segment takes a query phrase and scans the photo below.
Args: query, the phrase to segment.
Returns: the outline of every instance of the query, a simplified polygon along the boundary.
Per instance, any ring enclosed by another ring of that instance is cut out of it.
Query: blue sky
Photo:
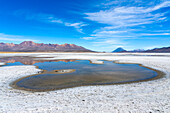
[[[170,0],[0,0],[0,42],[13,43],[19,43],[26,40],[28,41],[31,40],[38,43],[59,43],[57,44],[71,43],[86,47],[86,48],[97,51],[111,51],[118,47],[122,47],[127,50],[138,49],[149,49],[153,48],[158,47],[170,46]]]

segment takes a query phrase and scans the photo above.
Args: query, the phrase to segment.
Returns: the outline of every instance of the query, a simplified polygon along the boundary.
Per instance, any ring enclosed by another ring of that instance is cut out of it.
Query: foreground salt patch
[[[15,80],[16,79],[21,78],[19,77],[23,77],[29,75],[35,74],[41,71],[43,70],[41,70],[36,68],[35,66],[28,65],[26,66],[12,66],[0,67],[0,78],[1,80],[0,85],[1,85],[0,87],[9,86],[9,83]]]
[[[89,61],[93,64],[104,64],[104,61],[95,60],[91,60]]]
[[[105,57],[100,56],[96,57],[97,56],[87,56],[83,54],[79,57],[83,60],[83,57],[87,59],[117,60],[122,63],[140,63],[153,68],[158,69],[165,72],[167,74],[164,78],[156,80],[145,82],[129,84],[120,85],[98,86],[94,86],[80,87],[60,90],[48,92],[35,93],[17,90],[10,87],[9,88],[9,84],[16,79],[24,76],[37,73],[42,70],[37,69],[33,66],[18,66],[4,67],[0,67],[0,99],[1,97],[0,106],[0,112],[18,113],[21,112],[67,112],[94,112],[98,113],[107,112],[118,112],[122,113],[129,112],[143,113],[145,112],[150,113],[148,112],[157,113],[168,113],[170,110],[170,79],[170,62],[169,57],[155,57],[123,56],[103,56]],[[78,56],[73,54],[71,57],[74,58],[79,58]],[[64,58],[68,58],[70,56],[65,55]],[[56,58],[60,57],[58,54]]]
[[[5,63],[0,62],[0,65],[5,65]]]

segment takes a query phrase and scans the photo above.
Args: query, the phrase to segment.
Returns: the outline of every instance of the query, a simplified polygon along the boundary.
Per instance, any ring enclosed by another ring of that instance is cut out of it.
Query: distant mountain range
[[[122,48],[118,48],[113,51],[114,52],[146,52],[150,53],[148,52],[155,53],[170,53],[170,47],[164,47],[162,48],[156,48],[148,50],[139,49],[128,51]]]
[[[149,50],[144,51],[146,52],[151,52],[164,53],[162,52],[170,53],[170,47],[165,47],[161,48],[156,48]]]
[[[62,45],[56,44],[48,44],[40,43],[36,43],[32,41],[25,41],[19,44],[9,43],[0,43],[0,51],[3,52],[94,52],[81,46],[78,46],[74,44],[60,44]],[[138,49],[130,51],[128,51],[120,47],[111,52],[148,52],[165,53],[170,53],[170,47],[156,48],[149,50]]]
[[[66,44],[68,43],[60,45],[58,44],[48,44],[40,43],[36,43],[32,41],[25,41],[19,44],[9,43],[0,43],[0,51],[11,52],[91,52],[91,50],[89,50],[81,46],[78,46],[74,44]]]

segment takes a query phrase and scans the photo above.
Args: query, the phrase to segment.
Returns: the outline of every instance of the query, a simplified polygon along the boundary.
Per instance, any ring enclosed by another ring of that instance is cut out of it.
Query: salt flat
[[[38,59],[44,60],[65,59],[82,59],[89,60],[97,62],[101,60],[105,60],[114,61],[121,63],[138,63],[162,71],[166,74],[163,78],[151,81],[135,83],[118,85],[98,86],[85,86],[54,91],[46,92],[35,92],[35,93],[24,91],[14,89],[9,86],[10,83],[18,78],[29,75],[37,73],[41,70],[33,66],[25,65],[27,66],[12,66],[0,67],[0,104],[0,112],[14,113],[33,112],[51,112],[58,113],[63,112],[67,113],[74,112],[87,112],[91,113],[116,112],[124,113],[128,112],[137,113],[144,113],[148,112],[157,113],[168,113],[170,110],[170,54],[166,53],[122,53],[117,54],[107,53],[30,53],[20,53],[14,54],[10,53],[8,54],[0,54],[0,57],[17,56],[31,56],[38,57],[34,59]],[[47,57],[49,58],[42,58]]]
[[[5,65],[5,63],[0,62],[0,66],[3,65]]]

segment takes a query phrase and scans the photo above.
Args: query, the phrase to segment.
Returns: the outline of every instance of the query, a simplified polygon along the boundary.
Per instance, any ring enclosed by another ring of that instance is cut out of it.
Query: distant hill
[[[126,50],[120,47],[118,48],[111,52],[126,52]]]
[[[66,44],[68,43],[60,45],[58,44],[48,44],[40,43],[36,43],[32,41],[25,41],[19,44],[9,43],[0,43],[0,51],[11,52],[91,52],[91,50],[89,50],[81,46],[78,46],[74,44]]]
[[[164,47],[162,48],[156,48],[149,50],[144,51],[146,52],[150,52],[163,53],[170,53],[170,47]]]
[[[146,52],[150,53],[148,52],[155,53],[170,53],[170,47],[165,47],[161,48],[156,48],[148,50],[138,49],[127,51],[126,50],[122,48],[118,48],[112,52],[126,52],[124,53],[128,52],[130,53],[133,52],[138,52],[142,53]]]
[[[142,49],[137,49],[130,51],[131,52],[144,52],[146,50]]]

